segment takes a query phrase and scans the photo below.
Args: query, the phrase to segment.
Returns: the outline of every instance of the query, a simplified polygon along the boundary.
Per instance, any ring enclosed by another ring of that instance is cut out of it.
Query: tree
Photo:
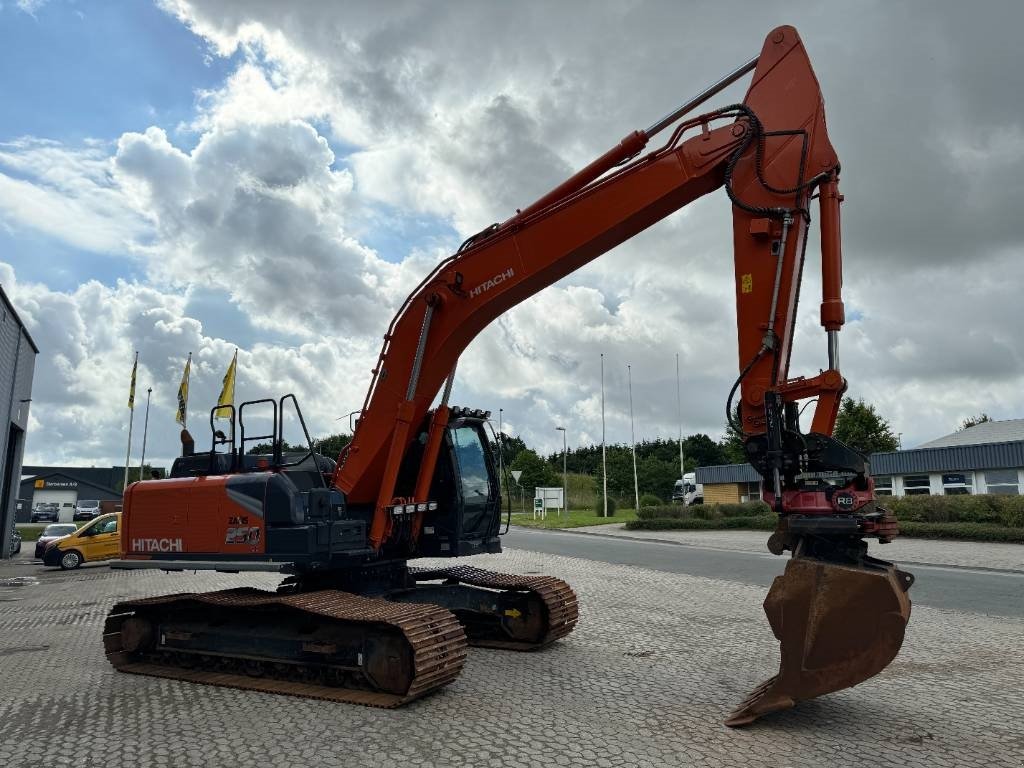
[[[732,412],[732,421],[727,421],[724,435],[719,445],[727,463],[745,463],[747,459],[744,449],[744,437],[742,432],[733,427],[733,422],[740,424],[740,407],[737,401]]]
[[[505,467],[509,467],[520,452],[527,449],[524,441],[518,436],[512,436],[502,432],[497,435],[500,440],[501,448],[501,457]],[[491,445],[494,456],[497,458],[499,453],[497,445],[492,441]]]
[[[320,438],[313,438],[313,445],[317,453],[335,460],[340,454],[342,449],[351,442],[352,438],[351,434],[335,434]],[[292,444],[283,439],[281,449],[283,454],[308,453],[310,447],[304,443]],[[260,443],[252,446],[245,453],[249,455],[268,455],[273,453],[273,446],[269,443]]]
[[[532,495],[536,487],[561,487],[561,479],[537,453],[530,449],[524,449],[517,454],[509,469],[523,471],[518,483],[528,495]]]
[[[963,420],[958,431],[962,431],[980,424],[992,421],[991,417],[983,412],[978,415],[969,417]]]
[[[866,455],[876,452],[895,451],[899,446],[898,438],[894,436],[888,423],[876,410],[874,406],[866,403],[861,399],[855,401],[847,396],[841,403],[834,434],[837,439]]]

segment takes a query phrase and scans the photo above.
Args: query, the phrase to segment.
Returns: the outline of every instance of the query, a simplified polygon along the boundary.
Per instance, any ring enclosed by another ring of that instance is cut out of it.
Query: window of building
[[[1019,495],[1018,474],[1016,469],[1003,469],[999,470],[987,470],[984,472],[986,488],[987,492],[991,494],[1010,495]]]
[[[928,475],[908,475],[903,478],[904,495],[926,495],[930,493],[930,480]]]
[[[875,484],[875,493],[879,496],[892,496],[892,476],[881,476],[874,478]]]
[[[741,502],[757,501],[761,499],[760,484],[759,480],[754,482],[743,483],[739,483],[740,497]]]
[[[968,495],[973,493],[973,473],[963,472],[965,473],[944,473],[942,476],[943,487],[945,495]]]

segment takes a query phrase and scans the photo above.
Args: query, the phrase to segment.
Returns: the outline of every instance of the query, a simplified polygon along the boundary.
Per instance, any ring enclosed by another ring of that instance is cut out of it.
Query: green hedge
[[[1024,528],[1013,528],[997,524],[985,523],[934,523],[900,522],[900,536],[936,539],[949,539],[1019,543],[1024,543]]]
[[[686,518],[664,519],[640,519],[629,521],[625,524],[625,528],[631,530],[711,530],[734,529],[761,530],[774,530],[776,522],[774,516],[761,515],[749,517],[723,517],[716,519]]]
[[[913,537],[1024,543],[1024,496],[987,495],[936,496],[921,495],[905,497],[881,497],[879,502],[894,513],[899,521],[901,536]],[[626,523],[626,528],[633,530],[701,530],[732,529],[773,530],[776,520],[769,507],[763,501],[741,504],[727,504],[684,507],[678,505],[651,507],[640,510],[637,520]]]
[[[992,524],[1015,528],[1024,528],[1024,496],[988,495],[967,495],[945,496],[916,495],[900,497],[879,497],[879,503],[892,511],[901,522],[925,523],[971,523]]]

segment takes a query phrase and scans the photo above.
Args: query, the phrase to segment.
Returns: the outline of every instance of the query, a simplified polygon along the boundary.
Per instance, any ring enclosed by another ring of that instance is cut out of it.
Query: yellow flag
[[[134,410],[134,404],[136,384],[137,367],[138,357],[138,352],[136,352],[131,376],[130,391],[128,401],[128,405],[129,409]]]
[[[222,390],[217,403],[218,407],[215,413],[215,419],[230,419],[232,412],[228,409],[219,406],[233,406],[234,400],[237,360],[237,349],[224,377]]]
[[[191,357],[190,353],[185,367],[177,395],[178,403],[176,418],[176,422],[180,423],[183,427],[186,426],[190,371]]]

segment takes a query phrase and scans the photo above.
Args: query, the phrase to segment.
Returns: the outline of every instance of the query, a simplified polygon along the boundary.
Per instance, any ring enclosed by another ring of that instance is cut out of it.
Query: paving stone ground
[[[973,568],[988,568],[1024,572],[1024,545],[1013,543],[947,541],[899,537],[885,546],[870,542],[871,555],[898,563],[918,563]],[[665,531],[626,530],[622,523],[574,528],[573,532],[665,541],[710,548],[757,552],[766,552],[766,543],[769,533],[764,531]]]
[[[68,574],[47,572],[30,563],[0,564],[0,767],[64,766],[441,766],[546,768],[550,766],[772,766],[1014,767],[1024,765],[1024,621],[915,607],[903,652],[885,672],[860,686],[812,701],[739,731],[723,727],[722,718],[755,685],[777,669],[777,647],[761,611],[762,588],[584,560],[514,551],[469,559],[473,565],[518,573],[545,572],[567,579],[578,591],[583,609],[578,631],[547,651],[525,654],[473,649],[461,679],[439,693],[394,712],[115,673],[104,658],[100,638],[104,614],[115,601],[126,597],[247,585],[271,588],[276,580],[263,575],[125,573],[94,565]],[[7,578],[35,576],[39,581],[14,587]]]

